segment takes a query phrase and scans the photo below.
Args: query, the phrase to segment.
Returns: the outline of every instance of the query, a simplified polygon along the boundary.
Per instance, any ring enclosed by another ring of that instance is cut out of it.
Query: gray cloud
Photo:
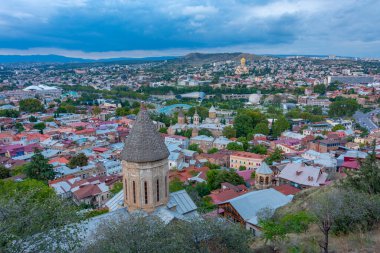
[[[140,54],[182,52],[206,50],[238,50],[262,53],[338,54],[364,56],[380,56],[379,42],[380,38],[380,16],[377,12],[380,8],[380,0],[334,0],[271,0],[267,1],[227,0],[192,1],[188,0],[105,0],[101,1],[79,0],[15,0],[10,3],[6,2],[0,6],[0,47],[3,54],[13,49],[24,50],[23,52],[41,51],[41,47],[46,51],[56,51],[59,47],[64,53],[73,52],[79,53],[106,52],[89,54],[92,58],[95,54],[103,54],[114,55],[115,50],[122,54],[136,52]]]

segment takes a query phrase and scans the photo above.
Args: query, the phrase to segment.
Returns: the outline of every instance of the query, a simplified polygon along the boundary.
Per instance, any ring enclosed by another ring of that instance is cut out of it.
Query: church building
[[[127,213],[138,212],[144,212],[150,215],[155,215],[167,222],[173,219],[188,219],[198,215],[196,206],[185,190],[169,193],[169,179],[168,175],[169,167],[168,160],[169,152],[164,142],[164,140],[158,132],[146,109],[142,107],[125,142],[121,155],[123,182],[123,190],[117,194],[109,201],[106,204],[111,213],[119,209],[124,209]]]
[[[168,134],[175,135],[177,131],[182,131],[192,129],[192,138],[198,135],[199,130],[203,129],[207,129],[212,133],[214,137],[218,137],[222,135],[224,129],[227,125],[222,123],[220,118],[217,115],[217,111],[215,107],[211,106],[208,113],[208,117],[202,120],[196,110],[192,118],[192,123],[186,121],[186,119],[181,108],[180,111],[179,110],[177,123],[173,125],[168,128]]]

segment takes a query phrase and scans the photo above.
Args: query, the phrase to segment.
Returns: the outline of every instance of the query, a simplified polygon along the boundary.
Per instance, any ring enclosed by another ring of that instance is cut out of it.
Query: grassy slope
[[[330,248],[331,252],[341,253],[352,252],[371,252],[375,253],[380,252],[380,223],[378,228],[372,231],[362,232],[358,231],[351,234],[338,236],[332,235],[330,237]],[[322,234],[319,229],[318,226],[313,224],[306,233],[300,234],[290,234],[288,240],[281,245],[278,245],[277,252],[296,252],[319,253],[318,241],[322,240]],[[294,212],[307,209],[308,207],[308,202],[323,192],[330,190],[332,186],[327,186],[320,188],[313,188],[305,190],[297,194],[291,203],[277,210],[280,213],[285,213]],[[264,240],[256,240],[253,247],[258,252],[273,252],[263,250]],[[291,248],[296,245],[299,249],[296,251],[292,251]]]

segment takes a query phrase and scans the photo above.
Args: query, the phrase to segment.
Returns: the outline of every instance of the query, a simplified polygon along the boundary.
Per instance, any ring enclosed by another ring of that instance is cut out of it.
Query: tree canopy
[[[44,107],[38,99],[30,98],[22,100],[19,103],[19,107],[20,111],[32,113],[45,111],[44,110]]]
[[[32,156],[31,161],[32,162],[28,163],[25,169],[25,172],[28,177],[34,179],[41,180],[46,182],[55,178],[55,173],[52,165],[48,163],[48,159],[43,156],[39,150],[36,150],[34,155]]]
[[[236,142],[232,142],[228,143],[226,148],[229,150],[242,151],[244,151],[244,149],[243,145],[240,144]]]
[[[4,165],[0,164],[0,179],[4,179],[10,177],[10,170],[5,167]]]
[[[162,252],[199,252],[197,253],[206,252],[252,252],[249,246],[252,235],[244,228],[237,224],[230,223],[224,220],[207,218],[201,219],[195,219],[188,222],[178,221],[166,225],[159,219],[152,216],[144,216],[132,215],[129,219],[116,222],[107,222],[103,227],[95,236],[94,243],[84,250],[84,252],[112,252],[116,253],[133,252],[149,253]]]
[[[277,137],[281,135],[281,133],[290,128],[290,124],[288,120],[283,116],[281,116],[273,123],[272,130],[273,128],[273,133],[272,133],[274,137]]]
[[[266,118],[264,114],[257,110],[243,109],[242,109],[238,111],[238,115],[235,117],[234,122],[234,127],[236,130],[236,136],[239,137],[247,137],[249,133],[250,134],[253,133],[254,129],[258,123],[266,121]]]
[[[355,99],[341,97],[337,97],[334,102],[331,103],[329,107],[329,116],[332,117],[337,117],[352,116],[359,108],[360,107],[358,103]]]
[[[245,183],[243,178],[236,173],[237,172],[231,169],[232,170],[209,170],[207,173],[207,182],[210,190],[213,190],[218,189],[221,187],[221,183],[226,182],[236,185],[244,184]]]
[[[367,158],[362,162],[359,170],[349,170],[345,171],[347,176],[343,182],[343,186],[344,186],[348,189],[355,189],[359,191],[365,192],[369,194],[380,194],[380,162],[376,158],[376,145],[375,141],[372,145],[372,152],[369,152]]]
[[[207,136],[212,137],[213,135],[211,131],[207,129],[200,129],[198,133],[199,135],[203,135]]]
[[[88,165],[88,157],[83,153],[79,153],[79,154],[72,157],[71,158],[68,165],[71,169],[72,168],[80,167]]]
[[[270,166],[273,162],[277,162],[282,160],[283,159],[283,155],[281,149],[277,148],[275,148],[274,152],[270,154],[270,156],[265,159],[266,163],[268,163]]]
[[[36,180],[28,179],[20,182],[15,182],[10,180],[4,181],[0,181],[0,252],[71,252],[78,242],[76,226],[72,222],[78,222],[80,218],[77,212],[77,207],[71,202],[64,200],[56,195],[52,189],[42,182]],[[61,241],[66,241],[67,248],[61,247]],[[63,227],[71,223],[70,229]],[[44,236],[35,236],[42,232]],[[25,242],[21,244],[21,239]]]
[[[332,131],[345,130],[346,129],[343,125],[339,124],[335,125],[332,129]]]
[[[2,109],[4,110],[0,110],[0,117],[3,117],[16,118],[20,115],[19,111],[14,110],[10,109]]]
[[[225,136],[227,138],[232,138],[236,137],[236,131],[233,126],[226,126],[223,130],[223,136]]]

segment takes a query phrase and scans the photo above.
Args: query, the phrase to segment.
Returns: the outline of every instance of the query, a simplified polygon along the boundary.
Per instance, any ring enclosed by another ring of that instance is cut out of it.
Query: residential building
[[[241,166],[244,167],[249,170],[253,170],[259,167],[262,163],[266,157],[265,155],[260,155],[258,154],[241,151],[236,151],[230,155],[230,167],[235,169],[239,169]]]

